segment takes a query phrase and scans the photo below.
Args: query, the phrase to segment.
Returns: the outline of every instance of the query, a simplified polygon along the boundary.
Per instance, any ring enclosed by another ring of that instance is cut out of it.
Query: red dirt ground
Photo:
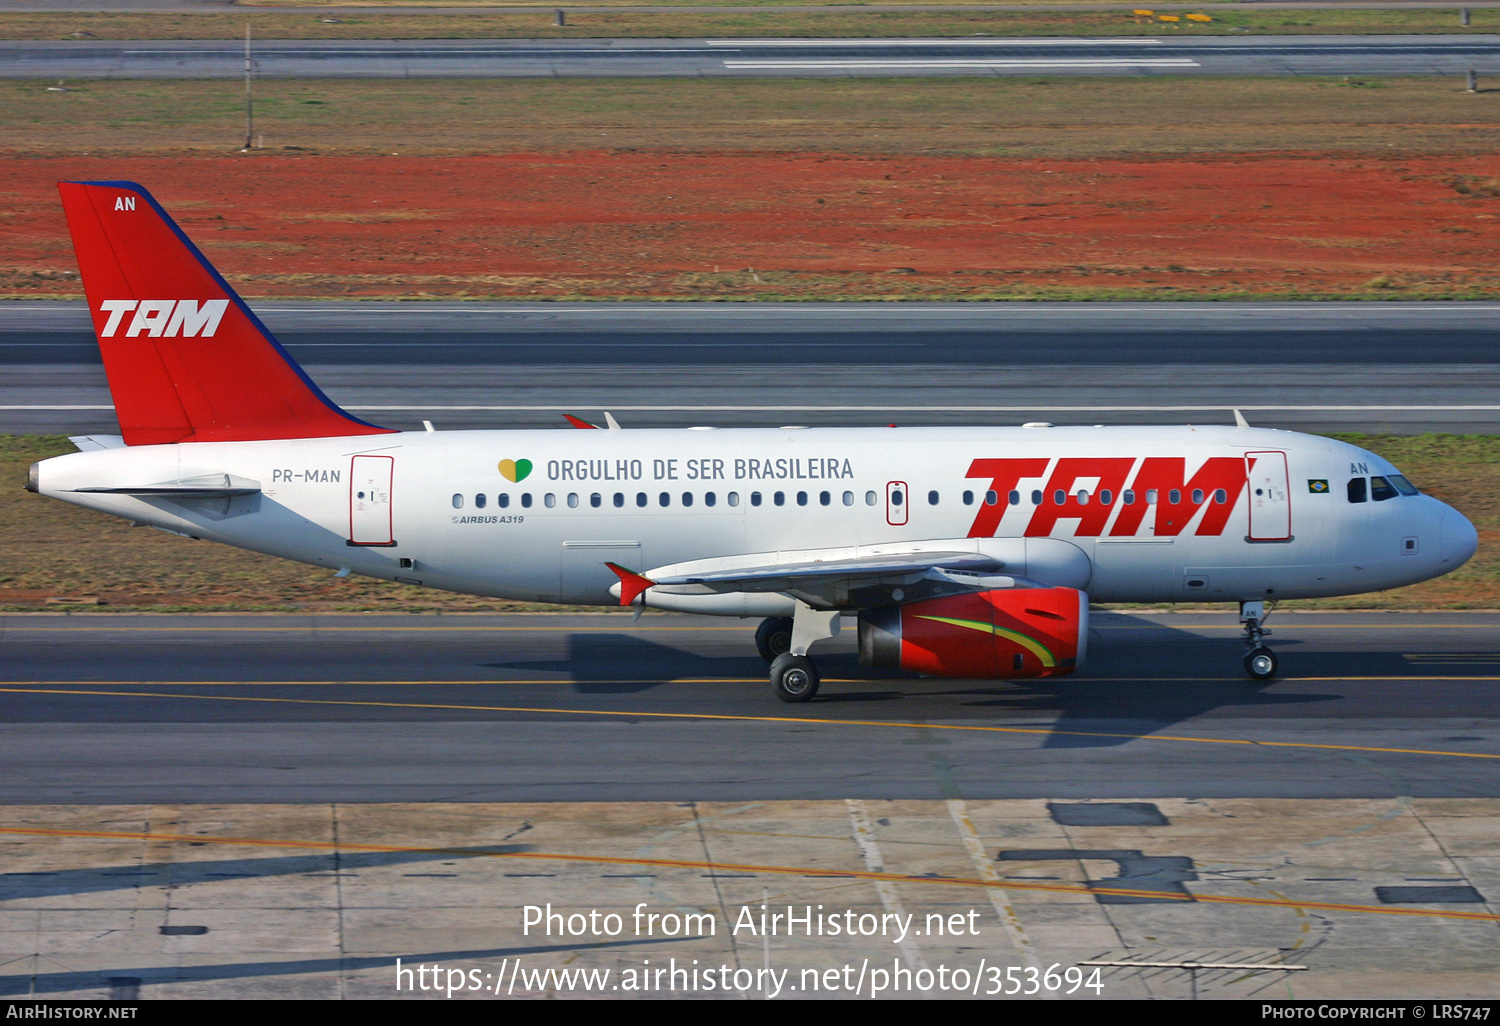
[[[1281,292],[1370,294],[1372,289],[1479,295],[1500,291],[1500,162],[1492,157],[1374,157],[1292,154],[1180,159],[1058,161],[809,154],[587,153],[390,158],[289,155],[0,159],[0,295],[77,294],[76,269],[53,182],[71,178],[131,179],[146,184],[223,271],[249,295],[662,295],[976,295],[1043,285],[1077,290],[1158,289],[1179,293]]]

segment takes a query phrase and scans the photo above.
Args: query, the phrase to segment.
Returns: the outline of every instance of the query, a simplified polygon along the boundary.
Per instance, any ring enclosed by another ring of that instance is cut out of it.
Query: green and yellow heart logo
[[[532,462],[524,459],[517,461],[509,459],[499,461],[498,468],[500,473],[508,480],[514,483],[518,483],[526,478],[533,470]]]

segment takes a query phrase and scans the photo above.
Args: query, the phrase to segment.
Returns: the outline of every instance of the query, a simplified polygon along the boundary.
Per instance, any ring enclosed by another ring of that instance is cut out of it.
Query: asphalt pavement
[[[849,77],[873,76],[1202,75],[1218,76],[1461,75],[1472,69],[1484,74],[1500,70],[1500,35],[1473,35],[1102,38],[1055,37],[1041,38],[792,39],[270,40],[253,44],[256,75],[271,78],[538,77]],[[245,72],[245,46],[236,42],[196,40],[111,41],[82,39],[58,41],[0,41],[0,78],[240,78]]]
[[[1202,614],[1097,615],[1086,668],[1074,678],[1013,682],[939,680],[861,670],[848,635],[814,651],[826,680],[816,702],[790,707],[774,699],[753,646],[753,622],[654,614],[633,625],[626,615],[328,616],[0,616],[4,684],[0,684],[0,803],[751,800],[833,798],[1500,797],[1500,722],[1490,696],[1500,677],[1496,614],[1286,614],[1274,620],[1284,680],[1254,684],[1242,676],[1236,618],[1229,609]]]
[[[608,409],[628,427],[722,426],[1071,423],[1229,423],[1237,407],[1255,424],[1303,430],[1490,433],[1500,428],[1500,305],[1489,303],[714,304],[302,303],[278,301],[255,304],[264,321],[332,399],[374,422],[402,428],[545,427],[561,426],[564,411],[600,421]],[[0,432],[83,433],[116,430],[108,388],[82,303],[0,303]]]

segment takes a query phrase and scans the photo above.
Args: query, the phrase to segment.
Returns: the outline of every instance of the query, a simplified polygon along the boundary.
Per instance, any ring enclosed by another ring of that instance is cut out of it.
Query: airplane
[[[822,678],[809,650],[854,619],[861,665],[957,679],[1020,679],[1070,675],[1087,657],[1090,603],[1236,602],[1250,679],[1273,679],[1279,660],[1265,641],[1267,612],[1279,600],[1355,594],[1407,585],[1454,571],[1476,552],[1477,530],[1459,511],[1421,492],[1384,458],[1346,443],[1309,434],[1248,426],[1181,426],[671,429],[599,429],[578,418],[559,430],[394,431],[355,418],[327,399],[143,186],[124,181],[58,183],[122,434],[74,437],[80,451],[32,465],[28,490],[193,539],[214,541],[350,574],[491,597],[552,603],[602,604],[763,620],[755,636],[776,697],[793,704],[814,699]]]

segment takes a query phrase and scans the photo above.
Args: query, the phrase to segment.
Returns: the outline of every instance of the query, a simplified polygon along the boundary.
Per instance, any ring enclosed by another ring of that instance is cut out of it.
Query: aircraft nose
[[[1441,525],[1442,550],[1443,558],[1449,569],[1454,569],[1466,562],[1476,553],[1478,540],[1477,531],[1471,522],[1455,509],[1448,507],[1444,512]]]

